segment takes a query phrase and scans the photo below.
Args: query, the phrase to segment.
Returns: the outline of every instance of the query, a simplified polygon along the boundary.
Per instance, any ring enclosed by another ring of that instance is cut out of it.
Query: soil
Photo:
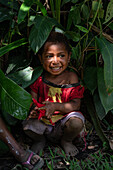
[[[88,122],[87,125],[87,134],[85,137],[85,143],[84,140],[77,142],[76,140],[74,143],[76,142],[76,145],[79,150],[79,154],[78,155],[73,158],[75,158],[79,161],[84,160],[90,157],[90,155],[94,153],[98,153],[101,150],[102,153],[106,152],[103,149],[103,145],[96,132],[94,128],[91,123]],[[56,164],[55,161],[54,161],[53,168],[53,169],[57,170],[58,169],[64,169],[67,167],[68,167],[69,162],[67,163],[64,158],[62,150],[60,147],[60,146],[53,145],[52,143],[48,142],[43,152],[41,157],[43,157],[45,163],[42,169],[43,170],[48,170],[47,163],[47,162],[51,164],[52,163],[51,160],[53,160],[51,159],[56,160]],[[14,170],[16,169],[21,170],[23,169],[20,164],[21,163],[17,162],[10,152],[8,152],[3,154],[0,157],[0,170]],[[18,125],[17,127],[19,128],[15,129],[16,133],[15,137],[18,142],[22,145],[23,145],[25,149],[29,148],[31,145],[32,141],[28,138],[25,135],[21,130],[21,129]],[[108,131],[104,131],[104,132],[109,139],[112,136],[113,132],[113,130],[106,130]],[[14,130],[11,132],[15,134]],[[19,130],[17,129],[20,128]],[[24,146],[23,144],[24,142]],[[71,159],[73,159],[72,157]],[[17,133],[18,132],[20,133]]]

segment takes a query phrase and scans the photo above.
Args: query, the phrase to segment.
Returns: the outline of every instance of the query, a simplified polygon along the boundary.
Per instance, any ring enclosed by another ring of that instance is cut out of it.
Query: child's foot
[[[74,156],[78,154],[79,152],[77,148],[75,148],[77,147],[73,145],[72,142],[69,142],[62,139],[61,141],[61,145],[63,148],[66,154],[67,155]]]
[[[38,156],[38,155],[33,152],[29,150],[27,150],[25,156],[24,155],[23,160],[24,160],[26,161],[22,161],[22,165],[30,170],[33,170],[31,169],[36,170],[37,170],[37,169],[42,167],[44,164],[44,163],[43,159]]]

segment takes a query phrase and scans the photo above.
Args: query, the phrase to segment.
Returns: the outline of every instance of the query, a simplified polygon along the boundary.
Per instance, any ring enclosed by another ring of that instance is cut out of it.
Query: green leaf
[[[67,37],[70,39],[71,39],[76,42],[78,42],[80,39],[81,38],[80,33],[73,31],[67,31],[65,32]]]
[[[2,110],[7,112],[14,117],[18,119],[22,120],[26,119],[29,111],[30,105],[32,101],[32,98],[30,94],[19,86],[14,82],[10,79],[6,77],[5,77],[4,73],[0,70],[0,94],[1,108]]]
[[[18,14],[18,24],[19,24],[23,21],[31,7],[33,3],[33,0],[25,0],[21,6]]]
[[[6,47],[1,47],[0,50],[0,56],[1,56],[10,51],[20,46],[24,45],[28,43],[25,38],[18,40],[5,46]]]
[[[81,7],[81,9],[83,16],[84,19],[88,19],[90,14],[88,6],[85,4],[84,3]]]
[[[12,79],[13,81],[20,85],[24,88],[28,87],[30,85],[42,74],[43,70],[42,66],[40,66],[34,69],[34,70],[30,67],[28,67],[24,69],[14,73],[8,75],[8,78]]]
[[[37,4],[37,6],[39,6],[41,11],[44,16],[48,15],[47,14],[47,12],[45,8],[42,3],[37,1],[38,0],[24,0],[24,1],[20,8],[18,15],[18,24],[19,24],[23,21],[24,21],[25,18],[30,9],[33,4]]]
[[[78,55],[79,51],[79,49],[77,45],[76,47],[72,47],[72,50],[71,59],[77,60]]]
[[[96,111],[96,112],[98,115],[98,116],[100,119],[101,121],[106,115],[106,113],[104,108],[101,102],[99,95],[97,91],[95,91],[94,95],[93,93],[93,98]]]
[[[92,95],[97,87],[97,68],[95,67],[87,67],[86,69],[85,67],[84,74],[84,81],[87,87],[92,93]]]
[[[78,25],[74,25],[81,31],[87,33],[89,32],[86,28]]]
[[[80,7],[76,5],[72,7],[70,12],[72,13],[71,16],[72,14],[72,18],[74,25],[82,23],[81,22],[80,9]]]
[[[104,38],[96,38],[98,45],[99,48],[103,58],[104,62],[104,74],[105,84],[107,88],[108,93],[111,93],[113,90],[113,44],[109,42]]]
[[[55,25],[55,24],[51,18],[43,16],[37,16],[35,20],[35,24],[32,28],[30,33],[29,40],[31,47],[36,54],[40,48],[44,43],[48,37],[51,31]]]
[[[98,86],[99,96],[102,104],[105,110],[105,111],[107,115],[108,111],[112,110],[113,108],[113,92],[110,94],[107,93],[107,91],[104,80],[104,73],[103,68],[98,68],[97,73],[98,82]]]
[[[105,20],[104,24],[111,20],[111,19],[113,16],[113,0],[111,0],[108,5],[107,8],[106,13]]]
[[[37,5],[39,6],[41,11],[44,16],[48,15],[47,14],[47,12],[45,8],[41,2],[37,2],[36,0]]]

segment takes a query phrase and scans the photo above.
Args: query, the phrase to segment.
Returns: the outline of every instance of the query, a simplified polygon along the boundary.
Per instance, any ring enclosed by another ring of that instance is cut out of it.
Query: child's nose
[[[53,59],[53,63],[58,63],[58,61],[59,61],[57,56],[54,56]]]

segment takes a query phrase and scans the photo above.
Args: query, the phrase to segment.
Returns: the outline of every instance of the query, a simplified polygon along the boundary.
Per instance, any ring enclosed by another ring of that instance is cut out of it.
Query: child
[[[79,152],[75,145],[73,145],[73,141],[80,133],[83,129],[85,120],[83,115],[79,112],[81,100],[83,96],[84,88],[80,85],[77,74],[68,70],[68,64],[70,61],[71,54],[70,47],[66,38],[62,33],[52,31],[47,40],[43,46],[39,51],[39,57],[40,61],[43,66],[44,70],[43,74],[30,86],[31,90],[31,94],[34,99],[38,101],[39,104],[44,104],[42,108],[35,107],[31,113],[28,120],[24,123],[24,129],[27,134],[35,141],[31,149],[37,153],[44,148],[45,144],[46,138],[53,142],[59,142],[67,155],[75,156]],[[45,110],[45,116],[40,119],[42,120],[33,119],[33,114],[35,114],[37,110],[41,112]]]
[[[2,140],[9,148],[11,152],[18,161],[22,163],[23,166],[28,168],[29,169],[35,169],[35,168],[37,169],[42,167],[44,163],[42,159],[43,158],[41,158],[36,154],[29,150],[26,151],[20,146],[19,145],[13,137],[7,128],[2,118],[1,117],[0,115],[0,140]]]

